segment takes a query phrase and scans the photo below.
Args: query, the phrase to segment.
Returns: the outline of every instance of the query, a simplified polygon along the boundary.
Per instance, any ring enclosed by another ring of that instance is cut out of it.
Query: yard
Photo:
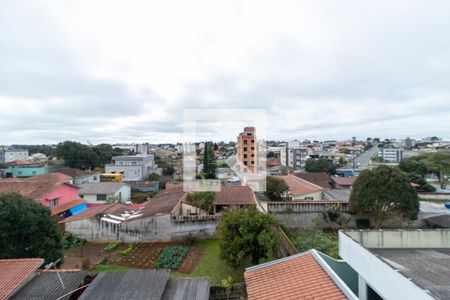
[[[244,279],[243,276],[244,269],[235,270],[226,265],[224,261],[220,259],[220,253],[219,240],[203,240],[194,243],[194,246],[199,248],[203,250],[203,254],[197,266],[192,273],[186,274],[178,272],[172,272],[172,277],[209,277],[211,281],[211,285],[216,286],[221,285],[223,279],[232,278],[233,282],[238,283],[243,282]]]
[[[339,254],[338,237],[337,233],[331,232],[324,232],[319,229],[311,229],[307,230],[301,230],[293,231],[285,230],[285,232],[289,238],[296,248],[299,253],[301,253],[311,249],[315,249],[324,253],[334,258],[339,258]]]
[[[164,248],[172,246],[179,246],[183,244],[179,242],[171,242],[169,243],[135,243],[131,244],[123,243],[88,243],[81,247],[78,247],[67,251],[63,263],[62,268],[85,268],[89,264],[92,271],[96,272],[115,271],[121,271],[131,269],[147,269],[156,268],[155,264]],[[201,241],[195,241],[192,245],[188,247],[188,252],[181,265],[177,270],[171,273],[173,277],[209,277],[212,285],[221,285],[223,279],[232,278],[233,282],[243,282],[243,275],[244,269],[236,270],[229,267],[220,258],[219,240],[203,240]]]

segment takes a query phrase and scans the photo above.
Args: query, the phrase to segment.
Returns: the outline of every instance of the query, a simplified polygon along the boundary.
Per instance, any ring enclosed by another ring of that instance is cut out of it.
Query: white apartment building
[[[153,173],[161,174],[161,170],[155,163],[154,158],[154,154],[141,154],[137,155],[116,156],[112,158],[112,163],[105,165],[105,173],[119,173],[123,174],[123,181],[135,181],[146,180],[148,176]]]
[[[2,147],[4,148],[0,148],[0,163],[6,163],[11,162],[17,160],[28,160],[29,155],[28,154],[28,150],[24,149],[13,149],[9,148]]]
[[[306,164],[306,160],[309,158],[310,150],[310,149],[306,147],[302,147],[301,143],[299,141],[295,140],[288,143],[286,158],[287,160],[287,165],[297,171],[299,170],[303,170],[304,169]]]
[[[399,163],[403,158],[403,149],[397,148],[379,148],[378,152],[378,156],[382,158],[384,161],[392,163]]]

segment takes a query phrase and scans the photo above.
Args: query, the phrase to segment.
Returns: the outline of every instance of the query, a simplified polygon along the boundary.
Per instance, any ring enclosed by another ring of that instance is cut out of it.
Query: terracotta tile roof
[[[325,271],[310,252],[306,252],[302,254],[292,256],[288,258],[257,266],[247,269],[244,274],[247,290],[249,300],[259,300],[266,299],[270,300],[301,299],[329,300],[331,299],[340,300],[347,299],[343,293]]]
[[[56,172],[53,172],[45,174],[31,177],[24,179],[25,182],[64,182],[69,181],[73,178],[72,177],[62,173]]]
[[[22,180],[18,181],[8,181],[0,180],[0,194],[5,193],[18,193],[25,197],[30,198],[36,201],[40,202],[47,195],[58,186],[64,183],[56,182],[26,182]]]
[[[281,166],[282,165],[279,159],[275,158],[269,159],[271,158],[267,159],[266,163],[267,167]]]
[[[64,223],[81,220],[92,218],[94,218],[99,214],[103,214],[114,213],[118,211],[126,210],[128,205],[124,205],[119,203],[114,203],[112,204],[99,205],[97,206],[91,207],[86,210],[75,215],[65,219],[59,222],[60,223]]]
[[[6,299],[10,297],[13,293],[15,291],[29,280],[36,270],[44,263],[44,259],[38,258],[30,258],[28,259],[4,259],[0,260],[0,300]]]
[[[76,199],[57,206],[52,208],[51,209],[51,215],[55,215],[65,211],[71,208],[86,202],[82,199]]]
[[[25,160],[15,160],[7,163],[5,163],[5,165],[9,166],[13,166],[30,165],[38,165],[43,163],[33,161]]]
[[[356,181],[358,177],[354,176],[355,177],[346,177],[336,176],[332,176],[331,179],[337,184],[341,186],[351,186]]]
[[[247,186],[225,186],[221,188],[221,192],[216,192],[216,196],[215,205],[256,205],[256,198],[251,188]]]
[[[182,188],[175,188],[168,190],[164,190],[160,192],[151,199],[145,203],[144,207],[140,210],[143,216],[139,218],[153,216],[157,214],[167,214],[171,212],[177,206],[179,202],[183,200],[186,194]]]
[[[274,176],[281,179],[285,181],[289,188],[290,193],[294,196],[299,196],[308,194],[316,192],[322,190],[322,187],[319,186],[304,180],[296,176],[289,174],[290,175],[282,176]]]
[[[59,173],[61,173],[71,177],[71,178],[75,178],[80,177],[91,175],[98,174],[97,172],[85,170],[82,170],[74,168],[63,168],[56,171]]]
[[[302,179],[321,187],[325,189],[331,189],[332,187],[332,182],[329,175],[326,173],[320,172],[314,173],[304,172],[294,173],[294,175]]]

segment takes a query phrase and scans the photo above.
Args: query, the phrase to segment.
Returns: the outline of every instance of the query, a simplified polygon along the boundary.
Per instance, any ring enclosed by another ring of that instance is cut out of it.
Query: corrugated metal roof
[[[164,300],[205,300],[209,299],[210,291],[210,284],[207,279],[199,278],[186,278],[184,279],[170,279],[167,283],[165,288],[164,293],[161,299]]]
[[[90,183],[82,184],[79,193],[80,195],[91,194],[114,194],[118,192],[125,184],[124,183],[112,182],[98,182],[96,183]]]
[[[120,300],[124,299],[143,300],[158,300],[162,297],[166,283],[169,277],[169,270],[132,270],[134,271],[116,272],[110,272],[100,273],[86,290],[84,291],[79,300],[90,300],[94,299],[99,300]]]
[[[37,272],[37,275],[16,293],[14,295],[10,300],[41,300],[56,299],[72,291],[78,287],[83,280],[89,273],[84,271],[64,271],[59,273],[65,285],[65,289],[63,289],[56,272]],[[71,296],[69,295],[61,299],[67,299]]]

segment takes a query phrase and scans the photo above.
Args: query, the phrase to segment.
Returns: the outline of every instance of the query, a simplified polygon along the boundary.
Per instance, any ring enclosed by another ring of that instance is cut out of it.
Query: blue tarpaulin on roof
[[[64,213],[64,217],[67,218],[67,217],[75,215],[87,209],[87,205],[86,203],[82,203],[78,205],[71,208]]]

